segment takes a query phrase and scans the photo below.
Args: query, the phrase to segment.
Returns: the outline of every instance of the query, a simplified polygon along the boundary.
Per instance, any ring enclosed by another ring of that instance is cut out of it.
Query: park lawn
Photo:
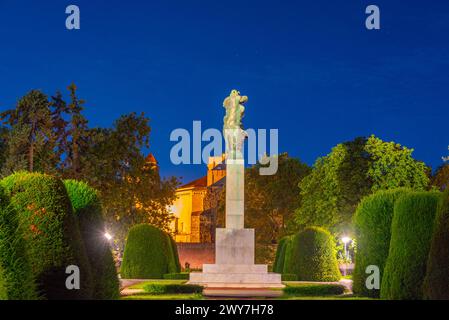
[[[126,296],[121,297],[121,300],[202,300],[205,298],[200,294],[174,294],[154,295],[145,293],[141,293],[143,294],[139,294]]]
[[[159,284],[183,284],[187,282],[187,280],[175,280],[157,279],[153,279],[133,285],[127,288],[130,289],[143,289],[145,285],[150,284],[156,283]]]

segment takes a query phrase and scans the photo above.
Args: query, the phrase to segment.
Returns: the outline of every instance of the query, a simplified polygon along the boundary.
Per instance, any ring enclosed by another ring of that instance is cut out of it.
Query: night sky
[[[204,128],[221,128],[224,110],[221,103],[234,87],[249,96],[244,123],[246,128],[279,128],[279,148],[311,165],[318,156],[326,155],[335,144],[361,136],[374,134],[385,140],[392,140],[415,149],[414,156],[435,168],[442,163],[441,156],[448,155],[449,135],[449,1],[352,0],[276,1],[137,1],[100,1],[0,0],[0,109],[12,108],[19,98],[32,89],[41,89],[48,94],[64,89],[73,81],[78,85],[80,97],[87,101],[85,114],[92,126],[108,126],[122,114],[134,111],[143,112],[152,119],[151,150],[159,161],[163,176],[175,175],[184,177],[184,181],[201,176],[205,171],[205,165],[172,165],[168,156],[173,143],[169,141],[170,132],[177,127],[191,130],[193,120],[201,120]],[[365,7],[370,4],[379,5],[381,12],[381,31],[370,31],[365,28]],[[65,7],[70,4],[79,5],[81,12],[81,30],[70,31],[65,28]]]

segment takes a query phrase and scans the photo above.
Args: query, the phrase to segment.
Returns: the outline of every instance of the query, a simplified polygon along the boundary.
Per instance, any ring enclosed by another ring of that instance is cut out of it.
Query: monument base
[[[189,284],[198,284],[210,288],[283,288],[284,286],[281,281],[281,275],[276,273],[269,273],[267,269],[267,265],[254,264],[254,229],[234,229],[218,228],[216,231],[216,257],[215,264],[203,264],[203,272],[194,272],[190,273]]]

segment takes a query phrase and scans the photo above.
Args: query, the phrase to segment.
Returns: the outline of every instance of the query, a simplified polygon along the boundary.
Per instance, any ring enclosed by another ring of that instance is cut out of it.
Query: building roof
[[[146,160],[146,162],[153,164],[157,164],[157,160],[156,159],[152,153],[148,154],[148,155],[145,160]]]
[[[200,178],[183,185],[178,188],[179,189],[194,187],[206,187],[207,185],[207,175]]]

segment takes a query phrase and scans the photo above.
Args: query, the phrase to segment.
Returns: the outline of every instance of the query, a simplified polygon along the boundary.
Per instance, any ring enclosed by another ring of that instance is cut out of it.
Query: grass
[[[152,283],[144,286],[143,290],[147,293],[155,295],[176,294],[201,294],[203,291],[203,286],[190,284],[166,284],[156,283]]]
[[[141,294],[137,294],[135,295],[125,296],[120,299],[123,300],[201,300],[205,298],[200,294],[171,294],[161,295]]]
[[[184,284],[188,281],[184,280],[165,280],[160,279],[162,280],[150,280],[133,285],[127,288],[132,289],[145,289],[143,288],[147,285],[156,284]]]

